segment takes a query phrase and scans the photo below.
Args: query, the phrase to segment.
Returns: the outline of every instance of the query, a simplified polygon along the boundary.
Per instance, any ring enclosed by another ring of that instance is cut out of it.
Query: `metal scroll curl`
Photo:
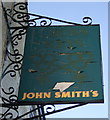
[[[14,88],[13,87],[9,87],[8,92],[6,91],[2,88],[2,92],[6,95],[4,96],[8,96],[6,97],[8,98],[2,97],[2,100],[4,104],[3,106],[5,111],[6,112],[2,113],[0,117],[1,117],[1,120],[3,119],[4,120],[11,119],[15,117],[16,119],[19,115],[18,108],[17,104],[16,106],[13,106],[13,104],[17,103],[17,97],[18,96],[14,95]]]
[[[19,43],[17,42],[20,42],[25,34],[26,34],[26,29],[24,28],[21,28],[13,30],[11,35],[12,37],[12,44],[15,48],[16,45],[17,47]]]
[[[20,50],[16,49],[15,48],[14,53],[10,53],[7,49],[7,54],[8,52],[7,57],[10,62],[11,63],[7,65],[2,74],[2,79],[8,74],[10,74],[10,77],[15,77],[16,76],[16,72],[20,71],[22,66],[23,55],[19,53],[19,51]]]
[[[86,23],[86,25],[91,25],[92,23],[92,19],[89,17],[84,17],[83,20],[84,23]]]
[[[40,26],[50,26],[52,24],[52,20],[51,19],[47,20],[43,19],[45,20],[43,20],[40,22]]]
[[[46,113],[54,112],[55,110],[56,109],[54,104],[49,104],[51,105],[46,105],[44,106]]]

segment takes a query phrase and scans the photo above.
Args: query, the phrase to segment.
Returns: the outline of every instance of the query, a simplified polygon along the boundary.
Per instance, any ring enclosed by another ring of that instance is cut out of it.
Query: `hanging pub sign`
[[[80,103],[84,102],[91,103],[103,103],[104,101],[103,93],[102,72],[101,50],[100,41],[100,25],[91,25],[89,26],[47,26],[49,27],[44,26],[32,27],[33,26],[28,27],[27,32],[25,47],[24,59],[21,73],[21,77],[18,98],[19,102],[26,103],[38,104],[51,103],[57,104],[66,103]]]

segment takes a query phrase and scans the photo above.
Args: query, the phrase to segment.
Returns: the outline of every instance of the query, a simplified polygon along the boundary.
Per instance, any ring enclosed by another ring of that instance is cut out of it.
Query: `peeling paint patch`
[[[78,48],[76,47],[66,47],[71,50]]]
[[[85,72],[83,71],[78,71],[78,74]]]
[[[37,71],[32,69],[28,69],[28,72],[34,73],[39,71]]]

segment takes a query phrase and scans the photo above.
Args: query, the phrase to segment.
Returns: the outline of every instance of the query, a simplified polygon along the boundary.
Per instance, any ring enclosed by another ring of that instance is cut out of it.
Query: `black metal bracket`
[[[26,115],[34,111],[37,110],[39,111],[39,114],[33,117],[30,118],[26,118],[26,120],[31,120],[36,118],[44,118],[40,120],[45,120],[45,116],[49,115],[67,110],[72,109],[80,106],[86,105],[87,103],[81,103],[77,105],[74,105],[74,106],[69,106],[70,107],[62,108],[63,109],[55,110],[55,105],[51,105],[51,107],[48,107],[46,108],[46,112],[44,111],[44,108],[46,105],[38,105],[36,109],[32,110],[32,111],[28,112],[12,120],[16,120],[16,119],[19,119]],[[52,108],[54,108],[52,109]],[[42,110],[40,111],[40,110]],[[49,111],[48,111],[49,110]],[[51,110],[51,111],[50,110]],[[50,111],[50,112],[49,111]]]
[[[38,15],[30,13],[28,13],[27,5],[29,5],[26,3],[21,2],[14,4],[13,9],[7,9],[2,5],[8,28],[9,28],[9,33],[7,43],[6,53],[5,57],[5,61],[8,61],[8,63],[6,66],[4,61],[4,67],[1,79],[1,83],[6,82],[5,80],[8,79],[13,79],[17,76],[20,76],[23,58],[23,53],[20,53],[19,47],[19,43],[23,40],[22,39],[26,34],[26,28],[29,26],[51,26],[54,21],[62,23],[65,23],[69,25],[91,25],[92,23],[92,19],[89,17],[84,17],[83,19],[83,23],[85,24],[80,24],[72,22],[64,21],[66,20],[61,20],[54,18]],[[51,105],[51,107],[47,107],[46,112],[45,114],[44,107],[48,105],[35,105],[38,107],[22,115],[19,115],[19,107],[17,95],[15,93],[16,88],[13,87],[15,86],[7,86],[7,88],[4,88],[3,84],[1,84],[1,89],[2,95],[1,93],[2,103],[2,108],[6,109],[5,110],[5,112],[1,114],[1,120],[11,119],[16,120],[20,119],[29,114],[37,110],[38,110],[38,115],[30,118],[26,118],[26,120],[28,120],[36,118],[40,118],[40,120],[45,120],[45,116],[48,115],[66,110],[78,107],[84,105],[88,104],[86,103],[80,103],[77,105],[72,106],[58,110],[55,110],[55,107],[54,105]],[[13,115],[13,111],[16,112],[16,116]],[[9,18],[11,20],[11,24],[9,21]],[[52,109],[52,111],[50,112],[47,110],[51,110]]]

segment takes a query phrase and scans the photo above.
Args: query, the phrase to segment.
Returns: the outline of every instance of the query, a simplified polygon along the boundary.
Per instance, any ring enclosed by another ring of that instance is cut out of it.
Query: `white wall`
[[[7,56],[6,58],[6,52],[7,40],[11,39],[9,38],[10,36],[10,32],[7,26],[7,22],[2,8],[1,0],[0,1],[0,18],[3,18],[1,19],[0,20],[0,78],[2,74],[2,73],[6,67],[10,64],[11,64],[11,62],[8,58]],[[10,92],[9,88],[12,87],[14,88],[14,90],[13,94],[16,95],[18,94],[18,90],[19,86],[20,78],[19,72],[16,72],[16,76],[15,77],[11,77],[10,74],[7,74],[1,81],[1,86],[6,92]],[[3,6],[7,9],[13,9],[14,4],[18,1],[18,0],[2,0],[3,4]],[[19,50],[20,55],[21,54],[23,54],[24,48],[25,39],[25,35],[23,35],[21,40],[18,42],[18,46],[15,47]],[[18,112],[19,110],[19,114],[22,114],[30,110],[30,108],[28,105],[27,107],[21,106],[23,107],[19,107]],[[19,25],[11,20],[13,19],[8,18],[8,22],[10,26],[17,26]],[[9,100],[9,95],[4,94],[2,90],[1,93],[4,98],[5,98]],[[13,113],[13,116],[16,117],[17,113],[12,109],[11,108],[9,112]],[[9,50],[12,54],[14,53],[12,48],[10,43],[8,46]],[[14,65],[15,64],[9,66],[8,70],[13,70],[14,66]],[[0,112],[4,113],[7,109],[2,107],[2,111],[1,109]],[[15,61],[15,57],[10,56],[10,58],[14,61]],[[26,2],[26,0],[19,0],[19,1],[24,2],[22,1]],[[16,33],[14,35],[18,33],[16,31]],[[0,103],[2,102],[1,100]],[[25,117],[27,117],[26,115]]]

